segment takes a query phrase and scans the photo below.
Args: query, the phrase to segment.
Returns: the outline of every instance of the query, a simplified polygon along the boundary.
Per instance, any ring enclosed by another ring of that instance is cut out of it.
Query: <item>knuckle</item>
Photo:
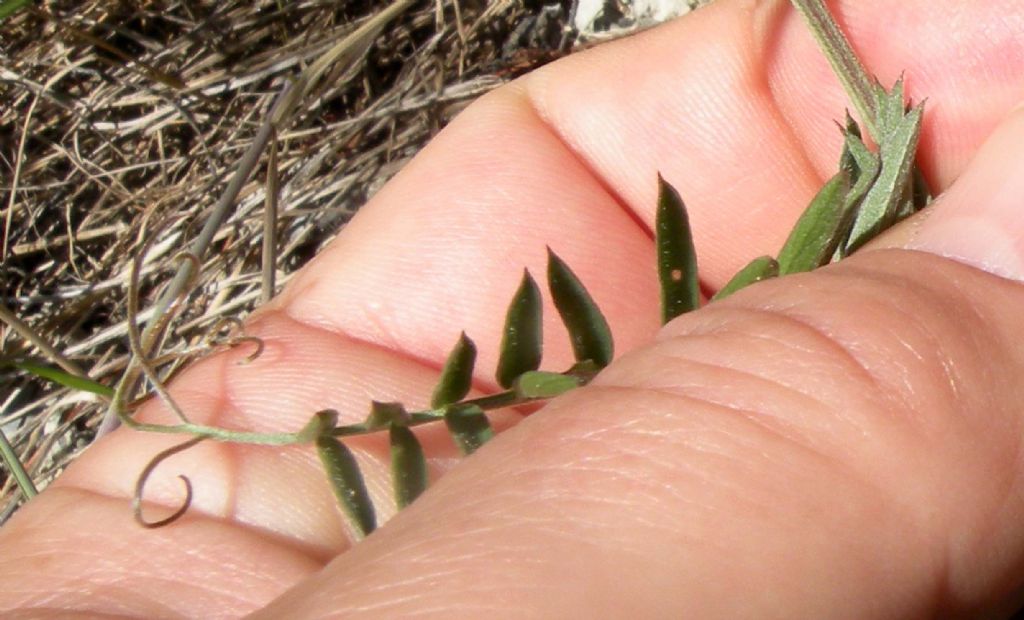
[[[978,285],[962,265],[914,253],[878,251],[817,272],[766,282],[667,325],[654,345],[636,353],[628,364],[607,369],[602,382],[666,391],[743,413],[757,424],[767,424],[805,446],[833,454],[850,456],[940,445],[954,433],[963,438],[1016,433],[1016,416],[1002,403],[993,403],[991,394],[1005,387],[1007,373],[992,368],[1024,364],[1006,343],[1007,334],[981,302]]]

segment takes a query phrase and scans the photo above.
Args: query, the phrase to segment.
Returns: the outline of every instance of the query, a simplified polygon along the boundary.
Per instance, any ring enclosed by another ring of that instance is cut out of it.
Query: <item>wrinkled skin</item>
[[[590,386],[559,399],[522,422],[517,411],[497,414],[501,435],[463,466],[443,429],[422,430],[437,485],[366,541],[354,546],[310,448],[259,448],[205,443],[164,463],[149,486],[147,515],[162,517],[181,501],[180,472],[193,478],[197,494],[189,514],[170,527],[147,531],[133,523],[128,502],[136,476],[149,458],[180,439],[121,431],[105,437],[0,531],[0,608],[33,617],[85,615],[320,617],[850,617],[1000,616],[1015,608],[1024,578],[1024,296],[1022,259],[1024,115],[1013,110],[1024,93],[1024,1],[845,0],[834,7],[864,60],[888,84],[905,70],[909,95],[928,99],[920,162],[934,188],[945,192],[933,208],[842,265],[757,286],[659,329],[651,231],[657,170],[680,189],[690,209],[706,291],[713,291],[750,258],[777,250],[797,215],[836,164],[841,138],[833,122],[848,104],[826,63],[786,2],[722,1],[670,25],[560,61],[484,98],[467,110],[365,208],[335,242],[248,324],[267,346],[258,362],[239,366],[244,349],[203,359],[174,383],[173,392],[195,421],[265,431],[298,429],[318,408],[335,407],[346,423],[363,418],[369,398],[424,405],[447,352],[463,327],[481,346],[476,388],[490,390],[503,311],[524,266],[542,274],[547,243],[573,267],[607,313],[622,356]],[[377,437],[352,440],[383,514],[390,515],[386,447]],[[546,308],[546,368],[564,368],[572,358],[556,314]],[[171,421],[155,404],[142,412],[146,419]]]

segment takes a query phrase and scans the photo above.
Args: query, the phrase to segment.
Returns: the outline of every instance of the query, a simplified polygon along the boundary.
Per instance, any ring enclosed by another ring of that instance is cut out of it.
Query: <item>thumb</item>
[[[930,215],[903,226],[877,245],[915,249],[875,249],[818,272],[767,282],[669,324],[654,343],[615,362],[588,387],[566,395],[488,445],[376,534],[272,605],[267,617],[397,617],[405,615],[552,617],[969,617],[1012,612],[1024,577],[1024,411],[1024,342],[1022,268],[1024,175],[1016,174],[1024,135],[1024,114],[1018,113],[999,129],[955,187],[930,208]]]

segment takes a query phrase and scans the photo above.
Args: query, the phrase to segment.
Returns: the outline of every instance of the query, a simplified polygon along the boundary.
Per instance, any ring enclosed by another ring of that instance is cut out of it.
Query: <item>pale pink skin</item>
[[[477,388],[491,390],[502,314],[525,265],[543,275],[546,243],[571,264],[605,310],[623,356],[591,386],[563,397],[522,423],[514,411],[493,417],[504,432],[463,467],[443,428],[422,431],[437,484],[413,506],[355,548],[311,448],[241,448],[208,442],[163,464],[148,489],[150,518],[166,515],[181,499],[179,472],[195,481],[195,504],[171,527],[145,531],[132,521],[129,499],[137,475],[151,456],[181,439],[121,431],[102,440],[0,531],[0,610],[27,609],[26,617],[101,615],[229,617],[262,610],[264,617],[685,617],[894,618],[997,614],[1012,609],[1024,574],[1024,290],[1019,284],[931,254],[894,250],[870,252],[820,273],[767,283],[659,329],[651,230],[657,171],[678,187],[689,206],[706,289],[712,292],[751,257],[777,251],[795,218],[835,165],[841,138],[833,122],[849,104],[787,2],[723,1],[654,31],[560,61],[486,97],[466,111],[356,217],[339,239],[248,324],[267,346],[258,362],[238,365],[247,349],[212,356],[177,379],[172,391],[195,421],[263,431],[298,430],[318,408],[336,407],[345,423],[363,418],[370,398],[424,405],[448,351],[464,328],[479,344]],[[909,95],[928,98],[921,163],[936,190],[963,176],[926,221],[903,226],[882,243],[926,249],[1020,278],[1021,227],[1011,227],[1024,186],[1024,115],[1012,111],[1024,93],[1024,1],[848,0],[835,8],[867,64],[889,83],[905,70]],[[391,514],[385,443],[374,437],[353,440],[384,521]],[[571,351],[552,307],[545,317],[547,368],[567,367]],[[1003,238],[952,243],[953,221]],[[142,414],[149,420],[172,420],[155,404]]]

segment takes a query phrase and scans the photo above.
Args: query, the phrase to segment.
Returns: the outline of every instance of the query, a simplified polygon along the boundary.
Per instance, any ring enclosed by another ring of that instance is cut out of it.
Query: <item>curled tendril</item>
[[[265,346],[264,342],[260,337],[245,335],[244,330],[244,323],[236,317],[222,317],[208,330],[205,339],[209,347],[224,346],[233,348],[245,343],[251,343],[255,346],[254,351],[238,362],[242,364],[247,364],[253,362],[263,353]],[[225,336],[222,340],[219,336],[226,326],[228,328]]]
[[[217,336],[227,328],[226,334],[227,339],[243,333],[243,323],[238,317],[231,316],[229,317],[220,317],[208,330],[205,338],[207,343],[212,346],[221,341]]]
[[[140,474],[135,486],[132,502],[134,518],[141,526],[150,529],[162,527],[172,523],[184,515],[192,503],[193,493],[191,482],[187,476],[183,475],[178,476],[183,482],[185,489],[185,498],[179,508],[172,514],[166,518],[155,521],[147,521],[142,512],[142,500],[146,483],[153,472],[163,461],[172,456],[196,445],[207,438],[203,435],[198,435],[189,440],[158,453],[146,466]]]
[[[263,353],[265,346],[264,341],[260,338],[253,336],[241,336],[228,341],[228,346],[235,347],[245,343],[252,343],[256,346],[253,351],[239,362],[241,364],[248,364],[254,361]]]
[[[139,399],[129,402],[130,393],[134,388],[141,372],[154,386],[156,391],[180,420],[185,423],[190,423],[183,412],[169,396],[155,370],[154,365],[163,362],[149,360],[149,352],[159,350],[168,327],[181,301],[185,299],[198,278],[199,260],[195,255],[181,254],[175,259],[188,261],[190,265],[186,284],[167,308],[156,314],[145,332],[139,329],[139,285],[143,263],[152,239],[147,233],[149,219],[154,211],[150,210],[143,216],[137,237],[137,249],[129,275],[127,295],[127,328],[132,357],[116,389],[106,416],[99,430],[102,435],[116,427],[113,417],[130,426],[135,424],[132,417],[137,405],[148,398],[148,394]]]

